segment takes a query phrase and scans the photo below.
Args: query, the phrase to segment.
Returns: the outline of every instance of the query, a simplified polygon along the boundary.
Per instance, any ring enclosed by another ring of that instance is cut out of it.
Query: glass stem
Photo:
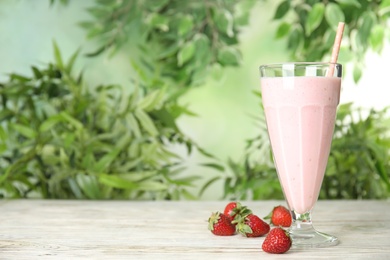
[[[292,236],[296,235],[305,236],[314,231],[314,229],[311,218],[311,213],[310,211],[303,214],[298,213],[293,210],[291,213],[293,222],[290,228],[290,232]]]
[[[291,211],[293,222],[289,230],[290,237],[292,238],[294,248],[300,248],[323,247],[335,245],[340,241],[336,237],[319,232],[316,231],[313,226],[311,216],[311,212],[309,211],[303,214],[298,213],[293,210]]]

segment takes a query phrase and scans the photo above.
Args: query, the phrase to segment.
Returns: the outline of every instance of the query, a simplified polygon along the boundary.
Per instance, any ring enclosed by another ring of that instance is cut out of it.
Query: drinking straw
[[[332,63],[328,71],[327,76],[332,76],[334,72],[334,63],[337,63],[341,42],[345,24],[343,22],[339,22],[335,39],[332,52],[331,60],[330,62]]]

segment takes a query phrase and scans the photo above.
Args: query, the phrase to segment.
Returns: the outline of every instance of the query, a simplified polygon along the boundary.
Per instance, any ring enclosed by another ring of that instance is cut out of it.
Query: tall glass
[[[335,123],[337,105],[339,101],[341,84],[342,66],[336,63],[309,63],[293,63],[273,64],[260,66],[262,99],[275,165],[282,188],[293,218],[293,223],[289,231],[295,247],[320,247],[338,244],[338,238],[316,231],[312,225],[311,212],[318,198],[324,175],[329,155]]]

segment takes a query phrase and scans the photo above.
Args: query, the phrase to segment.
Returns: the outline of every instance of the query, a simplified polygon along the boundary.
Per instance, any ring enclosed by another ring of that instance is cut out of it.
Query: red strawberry
[[[264,218],[265,219],[270,219],[270,224],[272,224],[275,226],[290,227],[292,222],[292,218],[289,210],[283,206],[280,205],[275,207],[274,208],[269,215]]]
[[[269,224],[268,224],[262,220],[257,216],[253,214],[250,214],[237,221],[238,222],[237,227],[237,231],[247,237],[257,237],[262,236],[268,233],[270,229],[270,228]]]
[[[215,212],[217,213],[212,213],[208,221],[209,223],[208,228],[213,234],[221,236],[230,236],[235,234],[235,227],[231,222],[230,218],[224,214],[223,214],[219,212]]]
[[[224,213],[225,215],[229,216],[229,217],[232,221],[236,215],[235,210],[237,206],[237,202],[230,202],[225,206]]]
[[[263,252],[264,251],[268,253],[279,254],[281,254],[287,252],[290,248],[292,243],[291,239],[287,231],[282,228],[278,227],[272,229],[266,237],[262,245]]]
[[[224,214],[230,217],[231,221],[233,221],[236,217],[240,217],[244,215],[246,215],[252,213],[252,211],[245,206],[242,206],[241,203],[237,202],[230,202],[225,206],[224,213]]]

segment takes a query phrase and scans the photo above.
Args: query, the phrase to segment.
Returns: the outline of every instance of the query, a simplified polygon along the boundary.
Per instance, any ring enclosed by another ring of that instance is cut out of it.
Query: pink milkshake
[[[339,104],[342,67],[339,63],[285,63],[279,64],[264,65],[260,67],[262,98],[270,140],[277,172],[287,202],[291,212],[293,221],[289,231],[294,247],[311,247],[330,246],[338,243],[337,237],[319,232],[314,229],[311,219],[311,212],[317,201],[322,183],[329,155],[335,122],[337,105]]]
[[[284,194],[291,210],[303,214],[311,210],[317,201],[328,159],[335,122],[336,110],[339,100],[341,79],[336,77],[323,77],[303,76],[301,77],[265,77],[261,79],[262,96],[269,134],[279,178],[283,188]]]

